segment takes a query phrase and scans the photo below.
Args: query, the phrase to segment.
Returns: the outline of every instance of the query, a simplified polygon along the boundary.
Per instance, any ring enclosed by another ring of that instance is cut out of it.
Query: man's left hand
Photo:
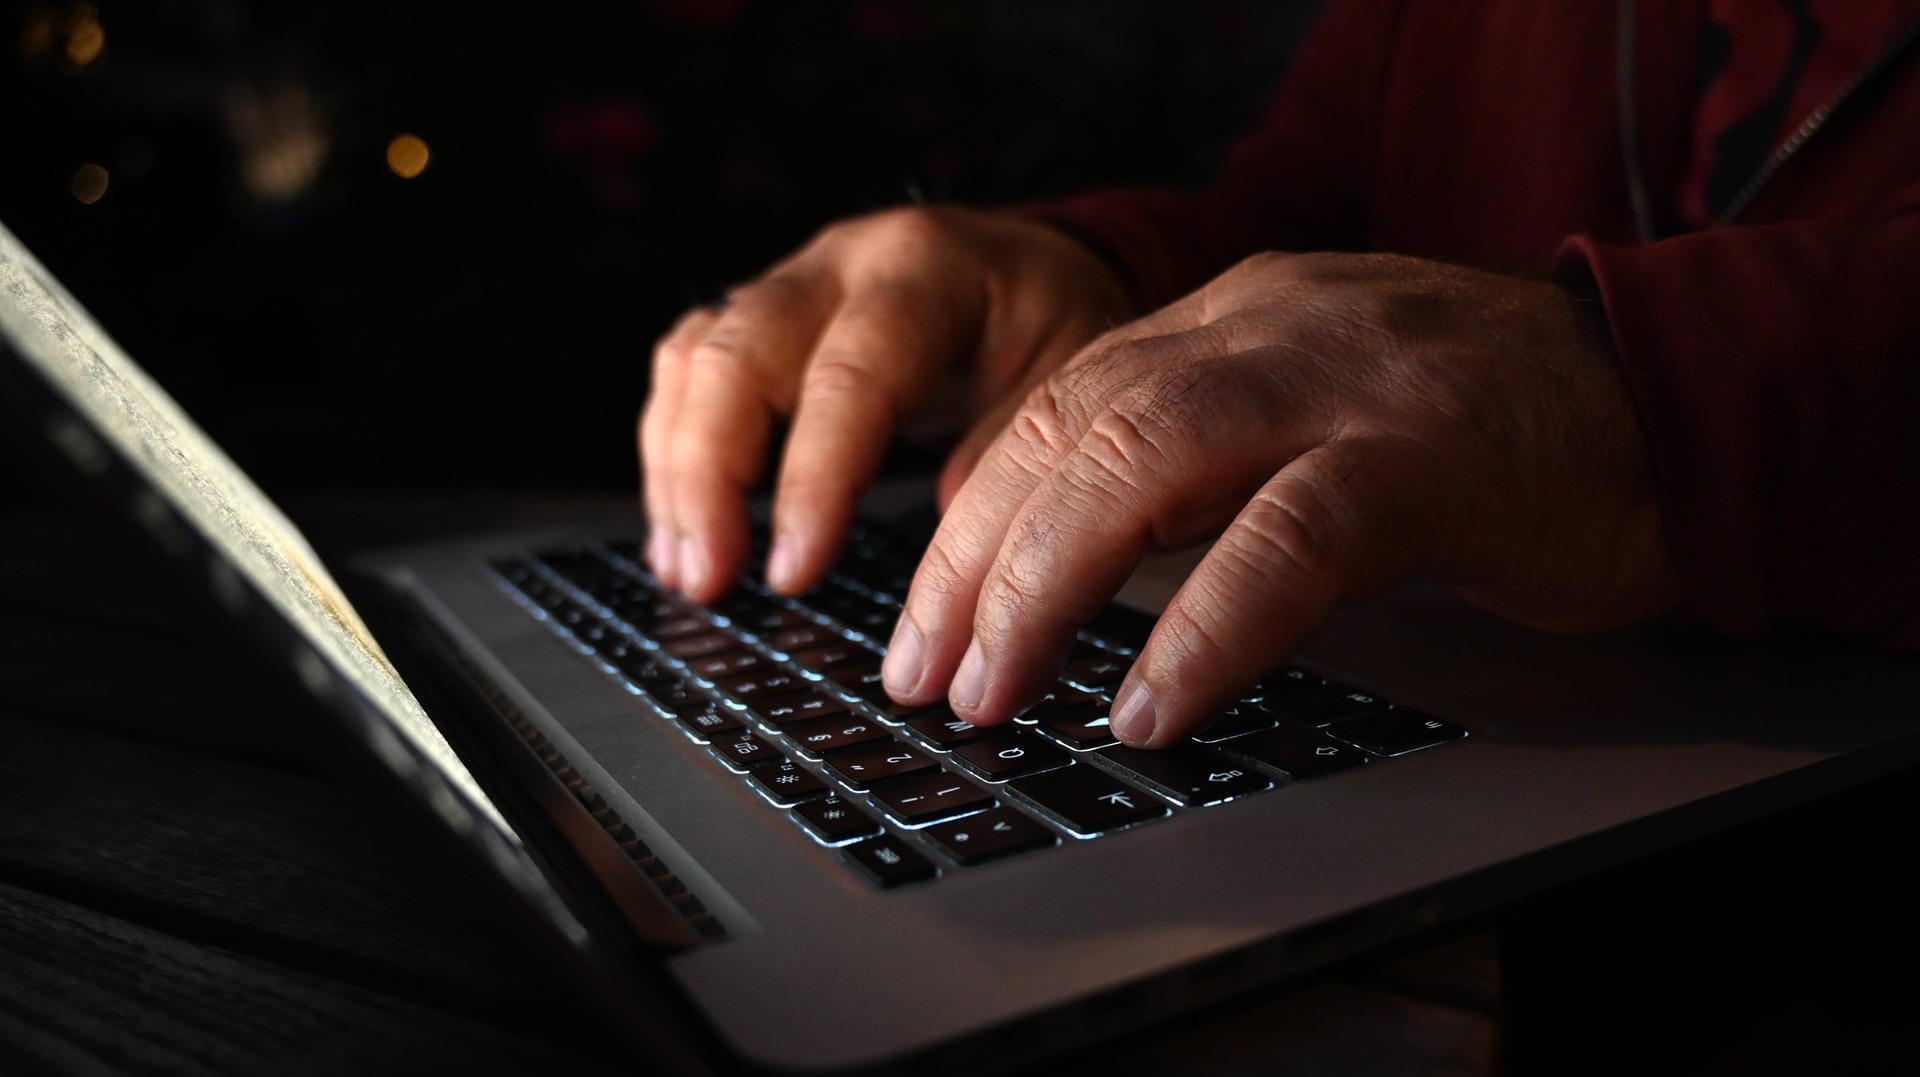
[[[1115,700],[1112,729],[1127,744],[1158,747],[1192,734],[1282,662],[1339,607],[1417,574],[1453,581],[1471,600],[1518,622],[1561,631],[1597,630],[1657,615],[1675,603],[1645,441],[1624,382],[1605,345],[1571,294],[1557,286],[1391,255],[1266,255],[1253,257],[1181,301],[1099,338],[1026,397],[959,487],[916,576],[883,671],[889,692],[907,702],[930,703],[947,693],[957,714],[982,725],[1010,719],[1051,687],[1079,625],[1097,613],[1149,551],[1219,538],[1168,606]]]

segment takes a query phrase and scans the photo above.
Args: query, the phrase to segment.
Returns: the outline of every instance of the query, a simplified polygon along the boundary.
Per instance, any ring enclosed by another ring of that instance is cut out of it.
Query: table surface
[[[383,799],[332,773],[275,714],[267,673],[235,660],[115,538],[71,513],[34,511],[0,520],[0,788],[0,1072],[566,1072],[583,1075],[629,1071],[629,1061],[519,941],[501,911],[484,905],[420,836],[390,826]],[[1090,1048],[1076,1059],[1108,1074],[1165,1072],[1485,1074],[1497,1070],[1499,964],[1490,934],[1464,934]],[[545,519],[593,507],[598,499],[470,497],[312,500],[294,509],[323,549],[336,551]]]

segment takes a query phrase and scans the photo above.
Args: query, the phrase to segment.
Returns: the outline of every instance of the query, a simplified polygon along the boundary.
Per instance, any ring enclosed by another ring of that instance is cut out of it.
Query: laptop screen
[[[226,604],[256,600],[266,602],[307,646],[293,655],[295,669],[314,691],[343,679],[371,704],[378,720],[367,740],[390,767],[429,766],[466,802],[439,805],[451,823],[491,827],[510,842],[518,843],[501,815],[423,711],[302,535],[247,477],[109,337],[8,229],[0,224],[0,332],[17,355],[66,401],[68,414],[54,419],[45,433],[59,451],[85,471],[98,472],[107,467],[109,451],[138,473],[143,485],[200,535],[214,556],[215,597]]]

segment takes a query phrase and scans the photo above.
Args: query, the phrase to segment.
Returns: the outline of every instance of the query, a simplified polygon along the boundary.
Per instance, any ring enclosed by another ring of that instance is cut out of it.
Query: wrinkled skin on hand
[[[1161,747],[1195,731],[1286,657],[1339,607],[1414,575],[1454,581],[1471,601],[1524,624],[1562,631],[1598,630],[1658,615],[1675,601],[1643,434],[1619,371],[1571,295],[1554,285],[1391,255],[1262,255],[1249,259],[1182,301],[1096,338],[993,421],[984,454],[961,453],[947,479],[952,502],[917,574],[884,669],[888,691],[908,703],[948,697],[959,715],[982,724],[1006,721],[1051,686],[1075,631],[1115,593],[1145,553],[1219,537],[1164,613],[1114,702],[1113,730],[1126,743]]]
[[[732,290],[724,307],[688,311],[655,347],[650,394],[637,430],[649,525],[648,563],[664,582],[703,602],[723,595],[744,566],[749,545],[747,495],[764,470],[776,418],[792,419],[774,499],[768,581],[783,592],[800,593],[816,583],[839,553],[861,496],[880,466],[889,438],[901,421],[929,405],[975,417],[1067,360],[1097,334],[1133,315],[1129,298],[1117,275],[1083,245],[1047,226],[1020,217],[958,209],[906,208],[837,223],[757,279]],[[933,399],[946,383],[961,384],[961,399]],[[984,438],[965,450],[966,458],[984,449]]]

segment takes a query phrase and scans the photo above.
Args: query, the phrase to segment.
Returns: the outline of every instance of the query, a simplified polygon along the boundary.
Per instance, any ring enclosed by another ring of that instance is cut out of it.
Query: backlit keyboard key
[[[818,690],[811,690],[759,701],[750,705],[752,711],[768,723],[782,727],[794,723],[848,712],[848,706],[837,697]]]
[[[795,749],[808,756],[817,759],[827,752],[891,737],[885,726],[878,721],[850,714],[810,720],[787,726],[781,730]]]
[[[715,686],[732,698],[747,702],[798,693],[813,684],[798,674],[775,667],[764,667],[751,672],[718,680]]]
[[[736,732],[712,737],[711,749],[729,769],[744,774],[754,767],[777,762],[785,758],[760,738],[748,732]]]
[[[948,855],[962,864],[971,865],[1035,848],[1057,844],[1055,834],[1013,808],[999,807],[972,815],[927,827],[924,832],[930,840]]]
[[[934,760],[918,750],[897,741],[879,741],[847,748],[828,754],[824,759],[825,765],[831,774],[855,791],[866,791],[872,783],[896,776],[933,768],[937,766]]]
[[[880,829],[878,822],[863,809],[836,794],[801,803],[793,812],[806,828],[821,840],[833,844],[874,833]]]
[[[1030,733],[1002,727],[981,738],[953,748],[953,756],[970,770],[989,781],[1004,781],[1061,765],[1067,761],[1066,753],[1058,746]]]
[[[1050,817],[1075,833],[1088,836],[1167,814],[1167,806],[1153,795],[1132,786],[1087,763],[1074,764],[1009,783],[1009,788],[1022,794]]]
[[[792,653],[791,660],[796,664],[815,673],[822,673],[876,661],[873,652],[861,645],[843,640]]]
[[[1193,734],[1193,740],[1203,743],[1217,743],[1255,731],[1270,728],[1276,724],[1275,718],[1259,706],[1243,702],[1224,709],[1216,719],[1205,728]]]
[[[1326,727],[1326,732],[1376,754],[1390,756],[1405,754],[1466,736],[1467,731],[1455,724],[1415,710],[1400,708],[1340,721]]]
[[[979,739],[987,735],[990,730],[975,725],[958,717],[945,708],[936,708],[933,713],[925,714],[907,721],[906,728],[938,751],[947,751],[958,745]]]
[[[1190,744],[1176,744],[1163,749],[1147,750],[1116,746],[1097,753],[1182,806],[1213,804],[1272,788],[1272,782],[1251,768],[1209,749]]]
[[[871,794],[892,817],[906,825],[914,825],[977,810],[991,805],[992,797],[978,786],[958,775],[943,771],[931,771],[890,779],[872,786]]]
[[[750,780],[781,807],[789,807],[827,792],[829,788],[823,780],[790,759],[782,759],[776,763],[753,767],[748,772]]]
[[[1038,726],[1040,730],[1077,752],[1100,748],[1118,743],[1111,730],[1108,709],[1101,705],[1090,705],[1041,714]]]
[[[737,715],[726,709],[709,706],[680,716],[679,722],[701,743],[709,743],[713,738],[743,730],[744,724]]]
[[[666,641],[663,645],[663,650],[677,658],[688,660],[742,649],[742,644],[731,635],[720,631],[713,631]]]
[[[695,676],[711,681],[744,675],[768,666],[769,661],[756,652],[745,650],[728,652],[690,659],[687,667]]]
[[[875,883],[884,888],[899,886],[933,877],[937,873],[934,864],[896,835],[884,834],[847,847],[845,853],[848,860],[859,868]]]
[[[1367,758],[1362,751],[1317,731],[1297,725],[1282,724],[1272,728],[1228,741],[1220,745],[1222,749],[1237,756],[1243,756],[1278,771],[1292,780],[1303,780],[1365,764]]]

